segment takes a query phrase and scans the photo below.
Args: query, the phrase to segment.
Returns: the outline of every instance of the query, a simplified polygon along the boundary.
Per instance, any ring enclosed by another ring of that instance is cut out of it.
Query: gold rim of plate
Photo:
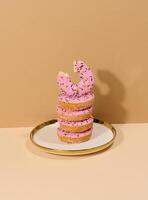
[[[55,149],[44,147],[38,144],[34,141],[34,136],[38,131],[44,127],[52,124],[57,122],[57,120],[55,119],[53,119],[42,123],[34,128],[33,129],[30,134],[30,139],[33,144],[41,150],[48,153],[52,154],[61,155],[85,155],[101,151],[106,149],[112,145],[115,139],[116,135],[116,129],[110,124],[106,122],[98,120],[99,119],[94,119],[94,122],[97,123],[98,123],[106,127],[111,130],[113,134],[113,138],[108,142],[102,145],[95,147],[86,149],[76,150],[69,150]]]

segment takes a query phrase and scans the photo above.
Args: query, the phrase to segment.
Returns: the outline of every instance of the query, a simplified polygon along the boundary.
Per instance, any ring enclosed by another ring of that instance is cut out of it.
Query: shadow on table
[[[126,94],[125,86],[124,85],[118,77],[110,71],[104,70],[99,70],[98,69],[97,74],[98,81],[106,85],[108,90],[107,91],[105,94],[102,94],[100,89],[98,85],[95,85],[94,89],[95,97],[94,114],[95,118],[97,118],[101,120],[106,121],[109,123],[125,123],[127,118],[127,112],[123,104]],[[121,130],[120,129],[120,124],[119,124],[114,128],[116,128],[117,134],[115,141],[111,148],[112,149],[113,149],[120,145],[123,141],[123,134]]]
[[[98,70],[97,75],[98,81],[104,84],[107,88],[107,90],[105,94],[101,92],[101,91],[98,85],[95,85],[94,89],[95,97],[94,114],[95,118],[100,118],[98,119],[104,120],[111,123],[124,123],[126,122],[127,112],[123,105],[123,102],[125,98],[125,94],[126,94],[124,85],[119,78],[115,76],[112,72],[105,70]]]

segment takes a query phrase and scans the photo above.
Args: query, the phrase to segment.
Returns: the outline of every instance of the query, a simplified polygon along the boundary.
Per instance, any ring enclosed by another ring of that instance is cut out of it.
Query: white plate
[[[43,150],[49,153],[64,155],[81,155],[93,153],[105,149],[111,145],[114,141],[116,135],[116,131],[114,127],[113,127],[109,124],[95,119],[94,122],[93,126],[93,130],[91,139],[85,142],[77,144],[68,144],[61,141],[60,140],[57,135],[57,130],[58,124],[56,120],[51,120],[43,123],[36,127],[31,131],[30,138],[33,143],[38,147]]]

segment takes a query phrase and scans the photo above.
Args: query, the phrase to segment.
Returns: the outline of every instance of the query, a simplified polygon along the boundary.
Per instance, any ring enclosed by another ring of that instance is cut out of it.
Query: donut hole
[[[77,73],[73,73],[71,77],[73,77],[70,79],[74,82],[72,83],[76,83],[76,84],[80,82],[80,78],[78,74]]]

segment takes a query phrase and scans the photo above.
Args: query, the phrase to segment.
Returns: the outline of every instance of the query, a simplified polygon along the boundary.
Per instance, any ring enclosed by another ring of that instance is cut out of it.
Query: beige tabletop
[[[126,124],[122,125],[115,125],[118,134],[114,145],[106,151],[101,153],[86,156],[76,157],[71,157],[51,155],[41,152],[28,141],[29,133],[32,128],[18,128],[0,129],[0,200],[39,200],[44,199],[59,200],[57,199],[66,200],[83,200],[81,199],[90,200],[126,200],[147,200],[148,198],[148,124]]]

